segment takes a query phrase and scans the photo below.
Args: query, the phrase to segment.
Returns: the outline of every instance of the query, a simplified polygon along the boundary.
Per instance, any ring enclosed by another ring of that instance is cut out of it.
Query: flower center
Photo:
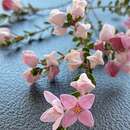
[[[82,110],[82,109],[78,104],[74,109],[75,114],[76,113],[80,113]]]

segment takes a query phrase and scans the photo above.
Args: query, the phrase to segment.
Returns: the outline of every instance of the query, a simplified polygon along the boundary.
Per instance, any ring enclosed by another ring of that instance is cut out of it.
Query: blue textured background
[[[45,101],[42,93],[45,90],[49,90],[57,95],[71,91],[69,84],[76,74],[78,72],[72,73],[69,72],[66,64],[60,65],[61,71],[57,78],[55,83],[49,83],[47,78],[43,78],[38,81],[34,86],[30,88],[23,79],[21,75],[28,66],[23,65],[21,59],[21,55],[23,50],[28,49],[33,50],[41,59],[43,55],[48,53],[54,50],[58,50],[63,52],[67,52],[67,50],[74,47],[70,36],[65,36],[63,37],[53,37],[47,38],[41,42],[34,42],[30,45],[27,44],[26,41],[10,47],[4,49],[0,49],[0,130],[51,130],[51,124],[41,123],[39,119],[41,115],[46,109],[50,107]],[[130,76],[120,73],[118,77],[113,79],[107,76],[104,71],[102,67],[98,67],[94,72],[97,80],[97,85],[94,91],[96,95],[96,100],[92,110],[94,116],[95,122],[95,127],[90,129],[85,127],[80,124],[76,124],[72,126],[70,130],[130,130]],[[26,22],[22,22],[11,25],[11,29],[16,33],[21,34],[23,30],[35,30],[34,25],[35,23],[44,27],[45,25],[42,24],[46,17],[40,17],[36,16],[31,18]],[[96,11],[98,15],[104,22],[111,23],[115,25],[120,29],[122,29],[121,20],[126,17],[119,17],[115,15],[111,15],[109,12],[105,13],[101,11]],[[45,8],[57,6],[61,4],[69,2],[71,0],[30,0],[33,4]],[[89,17],[95,22],[95,18],[90,11]],[[19,51],[14,51],[19,45],[22,49]],[[29,0],[22,0],[25,4],[29,2]],[[48,33],[43,33],[43,36],[48,36]]]

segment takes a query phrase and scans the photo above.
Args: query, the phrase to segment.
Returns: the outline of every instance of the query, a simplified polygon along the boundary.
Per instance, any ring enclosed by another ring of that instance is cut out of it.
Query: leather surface
[[[34,86],[30,87],[27,84],[22,78],[22,74],[27,67],[22,63],[21,59],[22,51],[26,49],[30,49],[34,51],[41,59],[43,55],[48,53],[54,50],[58,50],[65,53],[69,49],[74,47],[74,43],[71,42],[71,37],[67,36],[62,37],[54,37],[48,38],[40,42],[33,42],[30,46],[25,41],[17,45],[14,45],[8,48],[0,49],[0,130],[51,130],[51,125],[48,123],[44,123],[40,122],[40,117],[43,112],[51,106],[45,101],[43,95],[43,91],[48,90],[58,95],[64,93],[68,93],[73,89],[69,85],[72,80],[80,71],[74,72],[73,73],[69,72],[66,63],[60,65],[61,72],[53,83],[49,82],[46,77],[39,80]],[[94,128],[87,128],[82,125],[78,123],[72,126],[69,130],[130,130],[130,76],[126,75],[127,74],[120,73],[118,77],[113,79],[107,76],[104,71],[102,67],[97,67],[93,74],[96,76],[97,81],[97,85],[95,90],[92,92],[96,94],[96,100],[92,109],[93,115],[95,120],[95,124]],[[25,23],[18,23],[13,25],[12,28],[14,32],[21,33],[23,29],[27,30],[34,29],[33,27],[34,23],[42,23],[41,19],[42,20],[46,18],[41,17],[37,20],[32,19]],[[15,51],[18,46],[22,47],[19,51]],[[46,33],[42,35],[47,35]]]

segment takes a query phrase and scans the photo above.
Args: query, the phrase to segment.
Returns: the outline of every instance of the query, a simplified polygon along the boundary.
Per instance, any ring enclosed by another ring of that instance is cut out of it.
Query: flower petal
[[[62,125],[65,129],[66,128],[74,124],[77,120],[77,116],[75,112],[71,111],[67,111],[64,116],[62,121]]]
[[[90,109],[91,108],[93,104],[95,99],[95,95],[93,94],[88,94],[86,95],[85,95],[81,97],[80,97],[79,101],[79,105],[84,109]]]
[[[52,104],[54,100],[59,100],[55,95],[48,91],[44,91],[44,96],[47,102],[51,104]]]
[[[52,127],[52,130],[58,130],[56,129],[60,126],[62,118],[63,118],[63,114],[62,116],[58,118],[55,122]]]
[[[54,107],[53,107],[44,112],[40,118],[41,121],[44,122],[54,122],[62,115],[56,111]]]
[[[81,112],[78,118],[79,121],[83,124],[88,127],[93,127],[94,125],[94,120],[92,114],[89,110],[87,110],[82,112]]]
[[[75,107],[77,103],[77,100],[74,96],[66,94],[62,94],[60,97],[62,103],[65,108],[65,109],[70,110],[70,109]]]

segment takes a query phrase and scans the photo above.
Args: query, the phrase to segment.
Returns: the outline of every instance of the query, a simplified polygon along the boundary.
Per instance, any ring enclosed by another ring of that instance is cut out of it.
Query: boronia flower
[[[58,36],[62,36],[67,32],[67,28],[62,27],[58,26],[55,26],[54,29],[53,34],[54,34]]]
[[[77,120],[81,122],[83,124],[88,127],[93,127],[94,125],[94,120],[91,112],[90,111],[91,108],[95,99],[95,95],[93,94],[89,94],[79,97],[79,99],[76,98],[76,97],[66,94],[62,94],[60,97],[62,103],[65,108],[66,111],[63,118],[62,122],[62,126],[65,128],[69,127],[74,124]]]
[[[85,73],[82,73],[77,81],[70,82],[72,83],[70,85],[74,88],[79,92],[80,92],[81,95],[85,95],[86,93],[90,93],[95,87],[95,86],[87,76]]]
[[[13,35],[11,33],[9,28],[3,28],[5,27],[1,28],[0,29],[0,42],[5,42],[3,41],[9,40],[13,38]]]
[[[109,24],[104,24],[100,32],[99,36],[99,40],[104,41],[110,41],[108,40],[114,36],[116,31],[114,26],[113,26]]]
[[[79,38],[83,38],[83,39],[87,38],[87,36],[88,32],[91,27],[91,25],[90,24],[86,24],[82,23],[78,22],[80,23],[77,23],[75,28],[76,28],[75,34],[74,35]]]
[[[29,69],[23,73],[24,80],[25,78],[26,80],[29,84],[29,85],[33,85],[40,77],[40,74],[38,73],[35,75],[32,74],[32,69]]]
[[[59,69],[58,65],[59,65],[58,61],[55,57],[55,52],[53,51],[54,52],[49,53],[51,54],[45,55],[46,63],[46,67],[47,67],[49,72],[48,73],[48,79],[50,80],[54,79],[55,76],[59,73]]]
[[[53,130],[57,130],[57,129],[61,124],[62,119],[64,115],[64,109],[62,105],[60,100],[54,95],[50,92],[48,91],[44,91],[44,96],[47,102],[51,104],[53,106],[45,112],[44,112],[40,118],[41,121],[44,122],[54,122],[52,129]]]
[[[91,68],[93,69],[94,68],[98,65],[104,65],[103,55],[102,51],[98,50],[97,50],[94,55],[88,56],[87,59],[89,60]]]
[[[81,52],[82,54],[82,52],[78,50],[71,50],[71,52],[66,55],[64,59],[68,62],[69,69],[72,70],[72,71],[77,69],[83,62],[82,58],[83,60],[82,56]]]
[[[2,4],[4,9],[4,10],[8,11],[11,10],[18,11],[22,9],[22,5],[20,0],[3,0]]]
[[[35,53],[32,51],[27,50],[23,52],[23,63],[27,65],[32,68],[36,67],[39,62],[39,60]]]
[[[63,26],[64,23],[66,19],[66,14],[65,13],[60,11],[61,10],[55,9],[54,9],[50,12],[49,21],[50,23],[58,26]]]

